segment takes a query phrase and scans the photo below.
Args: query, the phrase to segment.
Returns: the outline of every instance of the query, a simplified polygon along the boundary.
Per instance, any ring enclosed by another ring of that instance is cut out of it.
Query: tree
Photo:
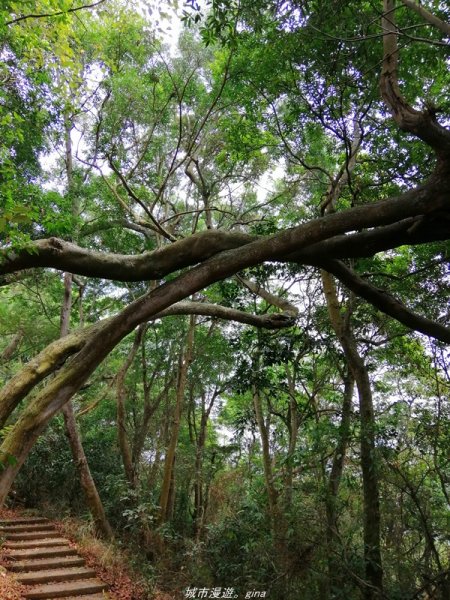
[[[214,2],[200,30],[206,49],[192,35],[183,34],[178,55],[169,56],[142,18],[120,9],[114,14],[77,15],[85,26],[69,31],[70,14],[66,7],[63,23],[69,56],[84,51],[79,93],[88,109],[77,115],[86,146],[77,163],[76,183],[71,193],[79,203],[78,225],[81,239],[75,245],[65,223],[58,238],[49,227],[39,225],[34,201],[25,216],[11,205],[26,205],[20,198],[28,187],[16,186],[16,175],[5,175],[9,193],[4,216],[20,215],[0,251],[0,273],[6,285],[34,270],[57,269],[85,278],[104,296],[113,291],[117,295],[103,320],[91,318],[85,327],[48,346],[8,382],[1,394],[3,423],[21,400],[37,388],[1,444],[4,468],[0,476],[0,498],[2,503],[35,441],[55,414],[64,407],[120,342],[138,328],[173,314],[206,315],[278,330],[292,325],[296,316],[285,302],[268,302],[273,307],[262,313],[226,305],[228,279],[237,275],[248,291],[262,295],[258,269],[282,268],[322,274],[331,322],[359,392],[365,521],[365,595],[370,598],[383,595],[377,477],[372,464],[376,438],[372,387],[356,325],[343,320],[332,276],[353,296],[365,301],[369,328],[393,318],[402,328],[447,344],[450,339],[448,316],[432,298],[434,278],[442,276],[448,249],[449,173],[450,134],[445,121],[448,112],[445,9],[386,0],[378,7],[362,1],[357,12],[342,1],[332,3],[333,18],[321,3],[274,3],[269,0],[259,3]],[[267,488],[274,511],[277,504],[261,392],[256,385],[253,401],[263,445]],[[130,483],[135,478],[124,425],[124,378],[118,380],[118,420],[122,450]],[[188,351],[179,366],[177,408],[170,449],[175,452],[190,360]],[[407,282],[385,284],[395,268],[413,277],[420,261],[420,305]],[[282,166],[283,174],[278,185],[261,200],[254,192],[262,177]],[[40,192],[39,210],[65,213],[67,197]],[[30,19],[4,21],[12,54],[23,32],[15,29]],[[167,516],[172,461],[168,458],[163,492],[163,521]],[[7,159],[24,180],[27,168],[17,149]],[[52,84],[56,81],[48,56],[40,55]],[[52,88],[51,102],[62,103],[62,94]],[[335,462],[333,485],[339,481],[341,467]],[[24,54],[23,63],[28,69],[36,58]],[[341,444],[347,450],[344,414]],[[38,147],[27,146],[35,164]],[[329,503],[329,525],[337,521]],[[33,83],[40,94],[45,86],[39,81]],[[92,90],[88,74],[98,77]],[[9,95],[12,105],[17,99],[17,91]],[[403,484],[411,490],[408,473]]]

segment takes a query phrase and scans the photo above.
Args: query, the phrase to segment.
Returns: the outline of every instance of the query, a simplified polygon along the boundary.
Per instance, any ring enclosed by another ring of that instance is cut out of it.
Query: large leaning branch
[[[285,256],[283,260],[314,265],[325,259],[363,258],[372,256],[377,253],[404,245],[416,245],[438,241],[448,240],[450,236],[450,221],[445,214],[437,214],[427,218],[419,217],[407,218],[392,224],[345,235],[336,236]]]
[[[193,265],[222,251],[238,247],[255,240],[254,236],[242,233],[232,233],[217,231],[210,231],[194,235],[154,251],[145,252],[139,255],[122,255],[85,249],[72,243],[54,237],[29,243],[25,249],[17,251],[3,249],[0,253],[0,276],[25,269],[49,267],[81,275],[121,281],[142,281],[161,278],[174,271]]]
[[[1,388],[0,393],[0,430],[4,425],[7,419],[18,404],[32,389],[49,375],[59,369],[69,357],[80,350],[91,336],[105,324],[106,320],[70,334],[51,343],[30,361]]]
[[[31,390],[49,375],[60,369],[68,358],[81,350],[89,340],[93,336],[106,326],[111,319],[109,318],[90,326],[72,333],[51,343],[12,377],[0,391],[0,430],[4,425],[8,418],[19,403]],[[198,315],[232,321],[272,330],[285,328],[294,324],[295,320],[288,314],[255,315],[243,311],[212,304],[199,302],[181,301],[154,315],[148,321],[175,315]]]
[[[176,271],[202,262],[222,252],[246,246],[243,257],[248,253],[265,257],[256,260],[253,264],[267,260],[279,260],[314,243],[323,242],[337,235],[361,229],[390,225],[402,220],[434,213],[439,210],[450,211],[450,200],[446,191],[446,184],[437,177],[425,185],[408,191],[397,197],[369,205],[359,206],[340,212],[327,215],[270,236],[259,238],[245,233],[216,231],[204,231],[157,250],[137,255],[119,255],[89,250],[56,238],[52,238],[31,242],[26,249],[18,251],[7,249],[0,251],[0,276],[26,269],[49,267],[81,275],[121,281],[141,281],[161,278]]]
[[[418,314],[412,311],[388,292],[372,285],[349,268],[343,262],[336,260],[323,263],[323,269],[332,274],[344,284],[348,288],[360,297],[366,300],[384,313],[392,317],[409,328],[444,342],[450,343],[450,328],[446,326]]]
[[[334,258],[362,258],[403,245],[416,245],[450,239],[450,220],[443,214],[438,213],[425,218],[421,216],[406,218],[392,224],[344,235],[337,235],[298,251],[286,255],[280,259],[287,262],[302,262],[306,264],[314,264],[320,260]],[[119,280],[134,277],[138,280],[145,279],[153,267],[145,262],[152,262],[158,259],[157,253],[148,252],[136,257],[88,251],[68,242],[52,238],[34,243],[32,250],[42,256],[35,261],[34,268],[47,266],[64,269],[64,264],[71,263],[74,268],[83,269],[83,274],[93,276],[92,271],[98,276]],[[9,285],[32,273],[33,256],[24,251],[17,254],[4,250],[0,252],[0,286]],[[220,251],[244,245],[258,239],[252,235],[210,231],[195,235],[204,239],[204,243],[215,240],[209,250],[214,254]],[[170,265],[171,245],[164,249],[166,268]],[[186,252],[185,261],[195,261],[195,253]],[[196,250],[199,261],[201,248],[200,243]],[[24,260],[31,266],[23,267]],[[52,248],[55,243],[58,248],[57,252]],[[217,234],[223,237],[220,241]],[[178,245],[177,252],[182,248]],[[172,261],[176,262],[175,255]],[[208,258],[208,253],[203,257]]]
[[[415,216],[440,209],[448,209],[450,201],[447,192],[440,187],[428,186],[405,193],[399,198],[369,206],[357,207],[341,213],[335,213],[280,233],[274,236],[249,243],[244,249],[237,248],[223,252],[192,268],[170,281],[149,292],[126,307],[88,341],[75,357],[65,365],[43,390],[39,392],[22,413],[13,430],[6,436],[0,449],[2,457],[14,456],[16,460],[14,465],[3,459],[4,470],[0,473],[0,506],[4,500],[16,475],[35,442],[50,420],[79,389],[116,345],[137,326],[173,305],[212,284],[233,275],[245,268],[259,264],[265,261],[279,258],[334,236],[363,227],[371,227],[388,224],[409,216]]]

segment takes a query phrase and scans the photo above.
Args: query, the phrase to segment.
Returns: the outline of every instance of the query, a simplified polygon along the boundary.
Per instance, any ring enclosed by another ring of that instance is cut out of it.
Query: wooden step
[[[25,573],[21,573],[16,576],[19,582],[25,585],[31,585],[55,582],[65,582],[82,580],[95,578],[96,574],[94,570],[81,567],[77,567],[73,568],[45,570],[37,572]]]
[[[8,554],[8,559],[17,560],[23,560],[69,556],[77,555],[77,553],[74,549],[68,546],[54,546],[56,547],[44,548],[40,548],[21,550],[11,550]]]
[[[108,586],[99,579],[91,579],[91,580],[60,583],[51,583],[34,586],[24,592],[24,597],[30,600],[50,599],[59,598],[66,598],[72,596],[80,596],[86,600],[86,596],[89,594],[97,594],[107,589]]]
[[[39,540],[19,541],[7,541],[2,547],[8,550],[13,549],[26,549],[47,547],[51,547],[61,545],[68,545],[68,540],[63,538],[58,538],[55,537],[51,538],[47,538]]]
[[[46,531],[50,529],[53,529],[52,526],[47,523],[43,523],[41,524],[13,524],[5,526],[0,526],[0,533],[16,533],[29,532],[42,531]]]
[[[20,533],[9,533],[2,535],[6,540],[17,541],[34,540],[39,539],[43,539],[57,535],[57,531],[53,529],[49,529],[44,532]]]
[[[50,521],[46,518],[40,517],[23,517],[23,518],[0,520],[0,527],[3,526],[15,525],[26,524],[31,525],[29,524],[47,523]]]
[[[59,557],[53,558],[11,562],[7,568],[12,571],[17,572],[27,572],[43,570],[49,570],[59,568],[79,567],[84,565],[84,559],[78,556],[68,556],[66,557]]]

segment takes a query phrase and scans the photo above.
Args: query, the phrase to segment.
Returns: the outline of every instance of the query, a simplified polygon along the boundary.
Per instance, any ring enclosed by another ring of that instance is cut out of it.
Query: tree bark
[[[194,317],[191,316],[188,330],[185,347],[180,355],[176,395],[176,402],[172,429],[170,439],[165,458],[163,480],[160,498],[160,509],[159,522],[163,523],[167,521],[169,517],[170,507],[170,491],[173,475],[175,459],[175,455],[181,423],[181,419],[184,402],[188,368],[192,360],[192,355],[194,339],[195,321]]]
[[[288,384],[289,394],[289,398],[288,419],[287,419],[289,439],[286,466],[286,470],[284,492],[284,504],[287,511],[291,510],[293,487],[293,459],[297,444],[299,424],[294,375],[290,370],[289,364],[285,368]]]
[[[337,516],[336,503],[346,457],[347,447],[350,440],[350,425],[352,402],[355,381],[353,375],[350,371],[345,377],[341,419],[339,429],[339,434],[338,443],[333,458],[332,466],[329,478],[329,485],[327,501],[327,520],[330,539],[332,542],[336,539],[337,533]]]
[[[82,443],[80,433],[77,426],[72,403],[70,400],[62,409],[67,434],[75,466],[78,472],[82,489],[84,494],[85,500],[93,519],[97,533],[108,540],[113,537],[113,531],[108,521],[99,495],[89,467]],[[65,272],[64,279],[64,297],[61,312],[60,334],[62,338],[69,333],[71,305],[72,275]]]
[[[422,111],[413,108],[405,99],[400,88],[398,71],[399,63],[398,32],[395,21],[395,0],[383,0],[383,14],[381,23],[383,32],[383,62],[380,83],[380,89],[382,97],[389,109],[393,118],[400,129],[412,133],[431,147],[439,158],[437,168],[438,172],[443,165],[448,169],[448,161],[450,157],[450,131],[437,122],[435,111],[428,108]],[[426,11],[420,15],[425,18],[431,16],[430,12]]]
[[[125,400],[126,393],[125,382],[125,377],[136,356],[144,334],[147,325],[140,325],[136,332],[134,341],[129,353],[117,375],[116,384],[117,394],[116,392],[117,404],[117,420],[118,440],[126,479],[133,490],[137,485],[137,473],[134,465],[131,446],[127,434]]]
[[[34,358],[27,363],[21,370],[8,381],[0,391],[0,428],[4,426],[8,418],[24,397],[38,384],[47,376],[63,366],[69,356],[79,351],[86,343],[90,336],[94,335],[97,330],[100,329],[100,324],[98,323],[58,339],[51,343]]]
[[[92,516],[97,533],[107,539],[113,538],[113,531],[106,516],[106,514],[90,470],[81,440],[73,410],[72,402],[68,402],[63,408],[63,412],[66,430],[70,445],[74,462],[78,472],[86,503]]]
[[[332,274],[343,283],[349,289],[357,295],[367,301],[372,305],[412,330],[421,332],[444,342],[450,343],[450,328],[442,324],[415,313],[409,309],[388,292],[382,289],[377,288],[366,281],[341,261],[334,260],[322,262],[323,269]]]
[[[329,215],[271,237],[248,244],[244,253],[241,249],[223,252],[160,286],[130,304],[117,315],[101,326],[84,347],[35,398],[26,408],[13,429],[5,438],[1,448],[4,457],[11,455],[17,459],[13,466],[4,460],[5,467],[0,474],[0,505],[3,501],[13,480],[31,448],[49,420],[76,392],[100,363],[118,343],[139,324],[151,318],[168,307],[213,283],[234,274],[243,268],[257,264],[269,259],[281,257],[331,237],[359,227],[385,225],[399,219],[429,212],[448,205],[448,196],[442,188],[431,184],[405,193],[399,198],[368,206],[363,206]]]
[[[11,359],[15,352],[18,348],[24,336],[23,330],[19,330],[14,336],[10,343],[6,347],[2,352],[0,356],[0,364],[6,363]]]
[[[203,467],[204,453],[206,440],[208,420],[215,401],[219,393],[217,388],[212,394],[208,404],[206,406],[205,390],[202,395],[202,399],[200,421],[198,432],[196,431],[195,471],[194,476],[194,511],[193,515],[194,527],[194,532],[197,540],[201,539],[203,528],[205,523],[206,501],[206,494],[204,494]],[[195,408],[194,406],[193,417],[195,424]]]
[[[261,441],[263,462],[266,487],[268,497],[269,511],[272,531],[274,535],[274,539],[277,539],[279,527],[278,493],[275,487],[272,466],[272,461],[270,453],[269,431],[265,421],[260,393],[255,383],[253,386],[253,405]]]
[[[358,352],[357,345],[348,320],[344,320],[341,315],[337,294],[332,276],[326,272],[322,271],[322,280],[331,324],[341,344],[350,369],[355,380],[358,391],[360,414],[360,425],[361,429],[360,438],[361,464],[363,487],[363,522],[364,556],[366,584],[364,588],[364,600],[379,600],[383,595],[383,572],[381,554],[381,534],[378,475],[375,457],[376,450],[375,445],[374,416],[371,386],[367,369],[362,358]]]
[[[415,12],[424,19],[424,20],[440,30],[448,37],[450,37],[450,24],[435,15],[427,10],[422,6],[420,1],[416,2],[412,0],[401,0],[404,5]]]
[[[104,508],[91,473],[81,440],[81,436],[76,423],[72,401],[71,400],[62,407],[67,436],[69,441],[74,462],[78,472],[86,503],[93,518],[97,533],[108,539],[113,538],[113,533],[105,513]],[[69,335],[72,304],[72,289],[73,275],[66,272],[64,276],[64,292],[60,322],[60,338]],[[66,156],[66,170],[68,185],[68,193],[72,196],[73,188],[73,175],[71,133],[71,121],[66,117],[65,128]],[[75,220],[78,216],[79,207],[76,201],[72,197],[72,215]]]
[[[338,531],[338,494],[346,457],[347,449],[351,434],[350,429],[352,402],[355,381],[353,375],[349,369],[344,378],[344,391],[338,441],[333,457],[332,466],[328,482],[328,489],[325,501],[327,524],[328,570],[329,588],[334,588],[339,589],[342,582],[342,573],[337,560],[339,534]]]

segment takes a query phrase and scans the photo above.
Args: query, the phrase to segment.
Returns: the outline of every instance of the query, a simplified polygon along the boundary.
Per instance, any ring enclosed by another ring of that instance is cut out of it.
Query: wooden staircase
[[[0,521],[0,537],[7,541],[3,544],[8,562],[6,568],[15,573],[18,581],[27,587],[23,597],[28,600],[44,600],[48,599],[65,600],[105,600],[111,597],[106,592],[108,586],[96,577],[96,572],[85,566],[84,561],[70,545],[68,539],[62,538],[47,519],[39,517],[31,517]]]

